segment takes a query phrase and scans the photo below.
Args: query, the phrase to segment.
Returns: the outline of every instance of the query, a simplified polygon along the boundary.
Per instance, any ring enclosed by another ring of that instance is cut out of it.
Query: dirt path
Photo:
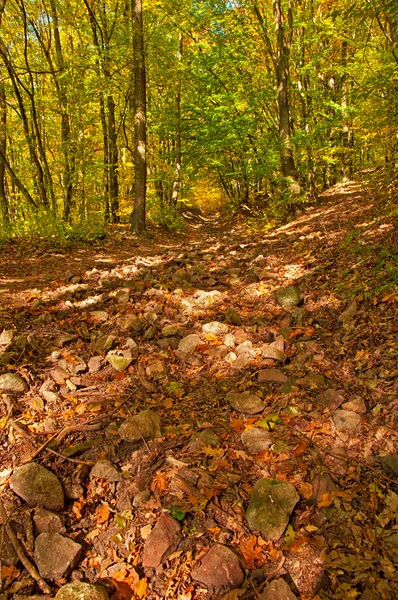
[[[21,394],[3,387],[0,478],[5,507],[29,557],[37,562],[54,593],[65,580],[101,581],[113,600],[132,598],[187,600],[260,598],[270,581],[284,579],[298,598],[397,598],[397,509],[397,291],[395,222],[369,183],[351,182],[326,192],[319,207],[311,208],[295,221],[272,232],[261,232],[240,216],[232,222],[207,223],[175,236],[158,235],[139,246],[124,227],[100,244],[66,249],[12,245],[2,248],[0,270],[0,373],[23,378]],[[33,458],[60,478],[66,496],[61,534],[82,546],[72,573],[52,563],[46,572],[33,550],[38,541],[37,511],[31,510],[7,485],[13,470]],[[293,485],[299,497],[279,535],[270,536],[247,515],[255,484],[268,478]],[[3,599],[29,597],[39,589],[17,561],[3,556]],[[138,439],[131,438],[131,418],[150,409],[150,424],[140,420]],[[278,291],[293,286],[298,300],[284,307]],[[206,557],[213,547],[215,557],[206,568]],[[48,448],[40,447],[54,438]]]

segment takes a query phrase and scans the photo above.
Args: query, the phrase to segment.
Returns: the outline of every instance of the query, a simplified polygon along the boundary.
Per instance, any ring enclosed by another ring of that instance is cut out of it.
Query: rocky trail
[[[122,226],[100,243],[69,248],[12,244],[1,248],[0,269],[0,511],[1,599],[108,600],[149,599],[191,600],[394,599],[398,597],[398,456],[397,451],[398,300],[397,215],[385,210],[385,197],[373,180],[364,179],[335,187],[323,195],[321,202],[285,226],[263,233],[238,215],[233,221],[199,222],[182,234],[154,233],[153,239],[139,244]]]

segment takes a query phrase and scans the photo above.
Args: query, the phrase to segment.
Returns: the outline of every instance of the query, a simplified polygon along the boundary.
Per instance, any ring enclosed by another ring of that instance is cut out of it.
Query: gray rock
[[[161,437],[160,422],[159,416],[151,410],[145,410],[132,417],[127,418],[119,429],[119,435],[123,440],[131,442],[139,441],[143,439],[153,439]]]
[[[121,474],[115,466],[108,460],[101,460],[96,462],[91,470],[90,477],[102,479],[109,482],[118,482],[122,480]]]
[[[48,470],[37,463],[32,462],[24,465],[16,469],[10,479],[10,487],[15,493],[26,501],[29,506],[34,507],[38,506],[56,511],[64,509],[64,493],[60,482],[56,476]]]
[[[328,408],[332,412],[341,406],[345,401],[344,397],[340,394],[334,389],[328,389],[319,394],[316,398],[316,402],[319,407],[323,407]]]
[[[300,303],[302,299],[302,295],[299,289],[295,286],[290,286],[288,287],[279,289],[276,294],[276,298],[278,302],[281,306],[287,310],[295,309]]]
[[[95,353],[101,354],[106,352],[110,350],[114,345],[116,341],[116,336],[112,335],[105,334],[100,336],[94,341],[93,345],[93,349]]]
[[[258,380],[260,383],[269,382],[285,384],[288,379],[287,376],[282,373],[279,369],[271,368],[263,369],[258,372]]]
[[[398,455],[396,454],[394,455],[388,455],[381,458],[381,465],[383,469],[386,473],[387,475],[395,477],[398,477]]]
[[[115,295],[116,302],[119,304],[125,304],[129,302],[130,296],[130,291],[127,287],[126,289],[119,289]]]
[[[205,429],[195,434],[188,444],[188,447],[192,450],[201,450],[205,446],[215,447],[219,447],[221,443],[221,440],[217,434],[213,431],[209,429]]]
[[[82,550],[82,546],[72,540],[57,533],[42,533],[35,539],[34,556],[34,560],[41,576],[46,579],[57,580],[67,576],[70,572],[77,564]]]
[[[237,346],[236,347],[234,351],[237,355],[248,354],[252,353],[253,346],[251,341],[250,340],[246,340]]]
[[[127,314],[120,317],[116,320],[116,325],[124,330],[132,330],[138,333],[138,332],[142,330],[144,325],[138,316],[131,314]]]
[[[0,345],[3,346],[7,346],[11,344],[16,334],[15,330],[3,330],[1,334],[0,335]]]
[[[281,578],[268,583],[263,593],[260,598],[260,600],[295,600],[297,599],[296,595],[292,592],[290,588],[284,579]]]
[[[329,494],[337,489],[336,486],[331,477],[328,473],[323,473],[315,476],[311,483],[312,484],[313,492],[309,502],[312,505],[318,505],[322,498],[325,494]]]
[[[38,535],[42,533],[60,533],[63,529],[64,526],[62,518],[57,514],[51,511],[49,511],[43,508],[38,508],[34,513],[33,519],[35,530]]]
[[[64,585],[60,588],[55,596],[55,600],[109,600],[108,594],[104,588],[100,586],[82,582],[75,582]]]
[[[241,438],[242,443],[244,443],[250,453],[256,454],[262,452],[274,443],[274,440],[270,432],[267,431],[263,428],[254,427],[247,430],[242,433]]]
[[[251,358],[249,354],[245,353],[241,353],[243,354],[238,355],[235,360],[230,363],[232,368],[236,370],[240,370],[246,368],[249,364],[251,362]]]
[[[249,392],[245,392],[239,393],[229,392],[226,398],[229,403],[234,410],[247,414],[256,414],[262,412],[264,409],[264,404],[262,400],[256,395]]]
[[[361,417],[356,413],[352,411],[349,411],[342,409],[335,411],[332,415],[332,419],[337,430],[342,432],[351,433],[356,433],[359,431],[361,424]]]
[[[176,548],[180,539],[180,535],[181,527],[177,521],[167,514],[163,514],[159,518],[157,522],[145,542],[142,557],[142,564],[144,568],[148,568],[157,569]]]
[[[215,544],[201,560],[199,565],[194,568],[191,572],[191,577],[195,580],[199,581],[209,587],[224,587],[235,588],[241,585],[244,579],[244,574],[238,556],[228,547],[221,544]]]
[[[228,333],[229,329],[228,325],[225,324],[220,322],[215,321],[203,324],[202,329],[203,333],[206,334],[212,334],[217,336],[220,335]]]
[[[94,311],[90,311],[90,316],[92,320],[99,323],[103,323],[107,321],[109,318],[109,314],[105,311],[100,310],[96,310]]]
[[[264,344],[261,349],[263,358],[270,359],[283,363],[286,359],[286,357],[285,353],[277,348],[272,344]]]
[[[116,354],[113,350],[106,355],[106,359],[109,363],[116,371],[121,372],[125,370],[132,362],[133,359],[130,351],[125,351],[121,353]]]
[[[89,373],[97,373],[100,371],[103,361],[102,357],[100,356],[92,356],[88,361],[88,367]]]
[[[16,394],[23,393],[28,390],[28,386],[24,379],[18,375],[14,373],[6,373],[1,375],[0,376],[0,390],[9,393]]]
[[[346,410],[349,410],[355,412],[359,414],[365,414],[367,411],[367,407],[365,401],[359,396],[354,396],[351,400],[342,404],[342,408]]]
[[[200,337],[196,334],[191,334],[181,339],[178,346],[178,350],[181,352],[186,353],[192,353],[198,345],[203,343]]]
[[[179,334],[179,329],[177,326],[172,324],[168,324],[163,327],[161,331],[162,335],[167,338],[169,337],[173,337]]]
[[[295,487],[290,483],[272,479],[265,478],[258,481],[254,486],[246,513],[246,518],[250,528],[259,531],[264,539],[268,541],[280,539],[286,528],[294,508],[300,498],[296,491]]]

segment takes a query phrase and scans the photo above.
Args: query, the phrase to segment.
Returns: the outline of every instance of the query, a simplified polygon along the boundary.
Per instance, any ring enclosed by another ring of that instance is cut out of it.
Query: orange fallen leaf
[[[103,503],[101,506],[96,509],[94,516],[97,523],[100,524],[104,523],[108,521],[110,515],[110,511],[109,507],[107,503]]]
[[[3,565],[1,568],[1,576],[4,578],[14,579],[19,576],[20,572],[16,567],[12,565],[8,566]]]
[[[141,578],[134,588],[134,592],[140,599],[144,597],[146,593],[147,586],[147,582],[146,578]]]
[[[263,549],[257,544],[257,540],[256,536],[252,535],[249,539],[240,541],[240,550],[246,561],[248,569],[253,569],[260,566],[266,562],[266,558],[263,553]]]
[[[158,472],[153,478],[151,482],[150,487],[151,492],[156,492],[154,491],[161,492],[168,488],[168,482],[167,478],[165,474],[161,472]]]

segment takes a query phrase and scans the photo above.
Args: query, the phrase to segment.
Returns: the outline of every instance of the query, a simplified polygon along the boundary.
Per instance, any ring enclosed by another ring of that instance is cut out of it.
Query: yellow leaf
[[[142,540],[146,540],[147,539],[152,529],[152,526],[148,524],[148,525],[143,526],[140,531]]]
[[[171,398],[166,398],[164,402],[164,404],[165,408],[169,409],[173,407],[173,399]]]
[[[108,521],[110,515],[110,511],[109,507],[107,503],[105,503],[96,509],[95,514],[94,516],[97,523],[100,524],[104,523]]]
[[[135,593],[140,599],[144,597],[146,593],[147,586],[147,582],[146,578],[141,578],[135,587],[134,590]]]
[[[304,482],[300,484],[299,489],[300,492],[303,497],[307,500],[311,498],[313,491],[313,487],[310,483]]]

